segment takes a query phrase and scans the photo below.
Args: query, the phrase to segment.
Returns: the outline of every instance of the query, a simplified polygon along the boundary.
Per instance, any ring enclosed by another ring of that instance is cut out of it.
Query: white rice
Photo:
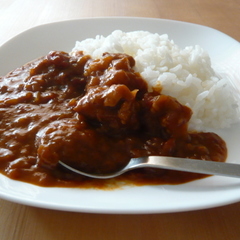
[[[199,46],[189,46],[182,49],[174,43],[174,41],[169,39],[167,34],[160,35],[151,33],[144,31],[124,32],[117,30],[106,37],[98,36],[94,39],[87,39],[77,43],[71,52],[81,51],[92,56],[94,58],[100,58],[104,52],[117,53],[125,53],[133,56],[136,62],[135,70],[139,72],[148,83],[150,92],[154,88],[162,87],[162,93],[174,97],[181,103],[191,108],[193,112],[189,125],[189,129],[202,130],[209,128],[225,128],[238,121],[240,117],[238,102],[233,93],[234,89],[228,79],[220,77],[215,73],[211,66],[211,62],[208,53]]]

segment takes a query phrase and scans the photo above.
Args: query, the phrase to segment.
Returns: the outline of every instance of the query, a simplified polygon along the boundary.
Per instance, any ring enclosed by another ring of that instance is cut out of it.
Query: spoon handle
[[[148,165],[148,167],[161,168],[167,169],[184,171],[191,172],[200,173],[204,174],[217,175],[233,177],[240,177],[240,164],[227,163],[223,162],[218,162],[202,160],[189,159],[185,158],[166,157],[162,156],[148,156],[150,157],[146,157],[146,165]]]

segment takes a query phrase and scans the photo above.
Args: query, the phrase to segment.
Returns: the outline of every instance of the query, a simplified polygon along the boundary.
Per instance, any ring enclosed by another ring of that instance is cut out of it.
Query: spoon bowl
[[[157,168],[190,172],[205,174],[212,175],[218,175],[230,177],[235,177],[240,178],[240,165],[231,163],[219,162],[210,161],[193,159],[185,158],[180,158],[164,156],[149,156],[147,157],[131,158],[129,162],[125,167],[118,171],[113,173],[107,174],[94,174],[83,172],[68,165],[61,161],[59,161],[59,164],[71,171],[87,177],[101,179],[107,179],[116,177],[134,169],[141,168]]]

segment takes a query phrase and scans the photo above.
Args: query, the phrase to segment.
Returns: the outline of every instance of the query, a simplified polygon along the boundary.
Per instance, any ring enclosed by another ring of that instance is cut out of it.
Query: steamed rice
[[[72,51],[72,55],[76,51],[81,51],[92,56],[94,58],[100,58],[104,52],[115,53],[125,53],[134,57],[136,64],[135,70],[147,81],[150,91],[157,89],[163,93],[174,97],[181,103],[191,108],[193,112],[189,125],[190,129],[201,130],[208,128],[225,128],[236,122],[240,119],[239,109],[237,100],[233,93],[234,89],[227,78],[220,77],[212,69],[209,54],[199,46],[189,46],[182,49],[169,39],[167,34],[160,35],[151,33],[144,31],[124,32],[117,30],[106,37],[98,36],[94,39],[87,39],[76,44]]]

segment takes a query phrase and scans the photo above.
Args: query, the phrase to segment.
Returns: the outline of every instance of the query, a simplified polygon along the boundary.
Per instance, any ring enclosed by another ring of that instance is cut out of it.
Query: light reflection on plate
[[[184,211],[201,209],[224,205],[235,202],[240,201],[240,179],[215,176],[181,185],[167,185],[136,187],[127,187],[120,189],[108,191],[86,189],[44,188],[21,182],[11,180],[0,174],[0,197],[7,200],[28,205],[46,208],[79,212],[104,213],[160,213]],[[125,31],[145,30],[162,34],[167,33],[172,40],[181,47],[198,44],[209,52],[214,67],[228,75],[229,79],[240,89],[240,44],[230,37],[216,30],[203,26],[181,22],[157,19],[135,18],[94,18],[92,19],[83,19],[60,22],[43,25],[33,28],[18,35],[0,47],[0,75],[4,75],[11,70],[19,66],[40,56],[45,55],[52,50],[70,51],[74,46],[76,40],[81,40],[98,35],[108,35],[114,30],[119,29]],[[228,158],[228,162],[240,163],[238,142],[240,137],[240,124],[236,124],[229,129],[216,132],[227,142],[229,151]]]

